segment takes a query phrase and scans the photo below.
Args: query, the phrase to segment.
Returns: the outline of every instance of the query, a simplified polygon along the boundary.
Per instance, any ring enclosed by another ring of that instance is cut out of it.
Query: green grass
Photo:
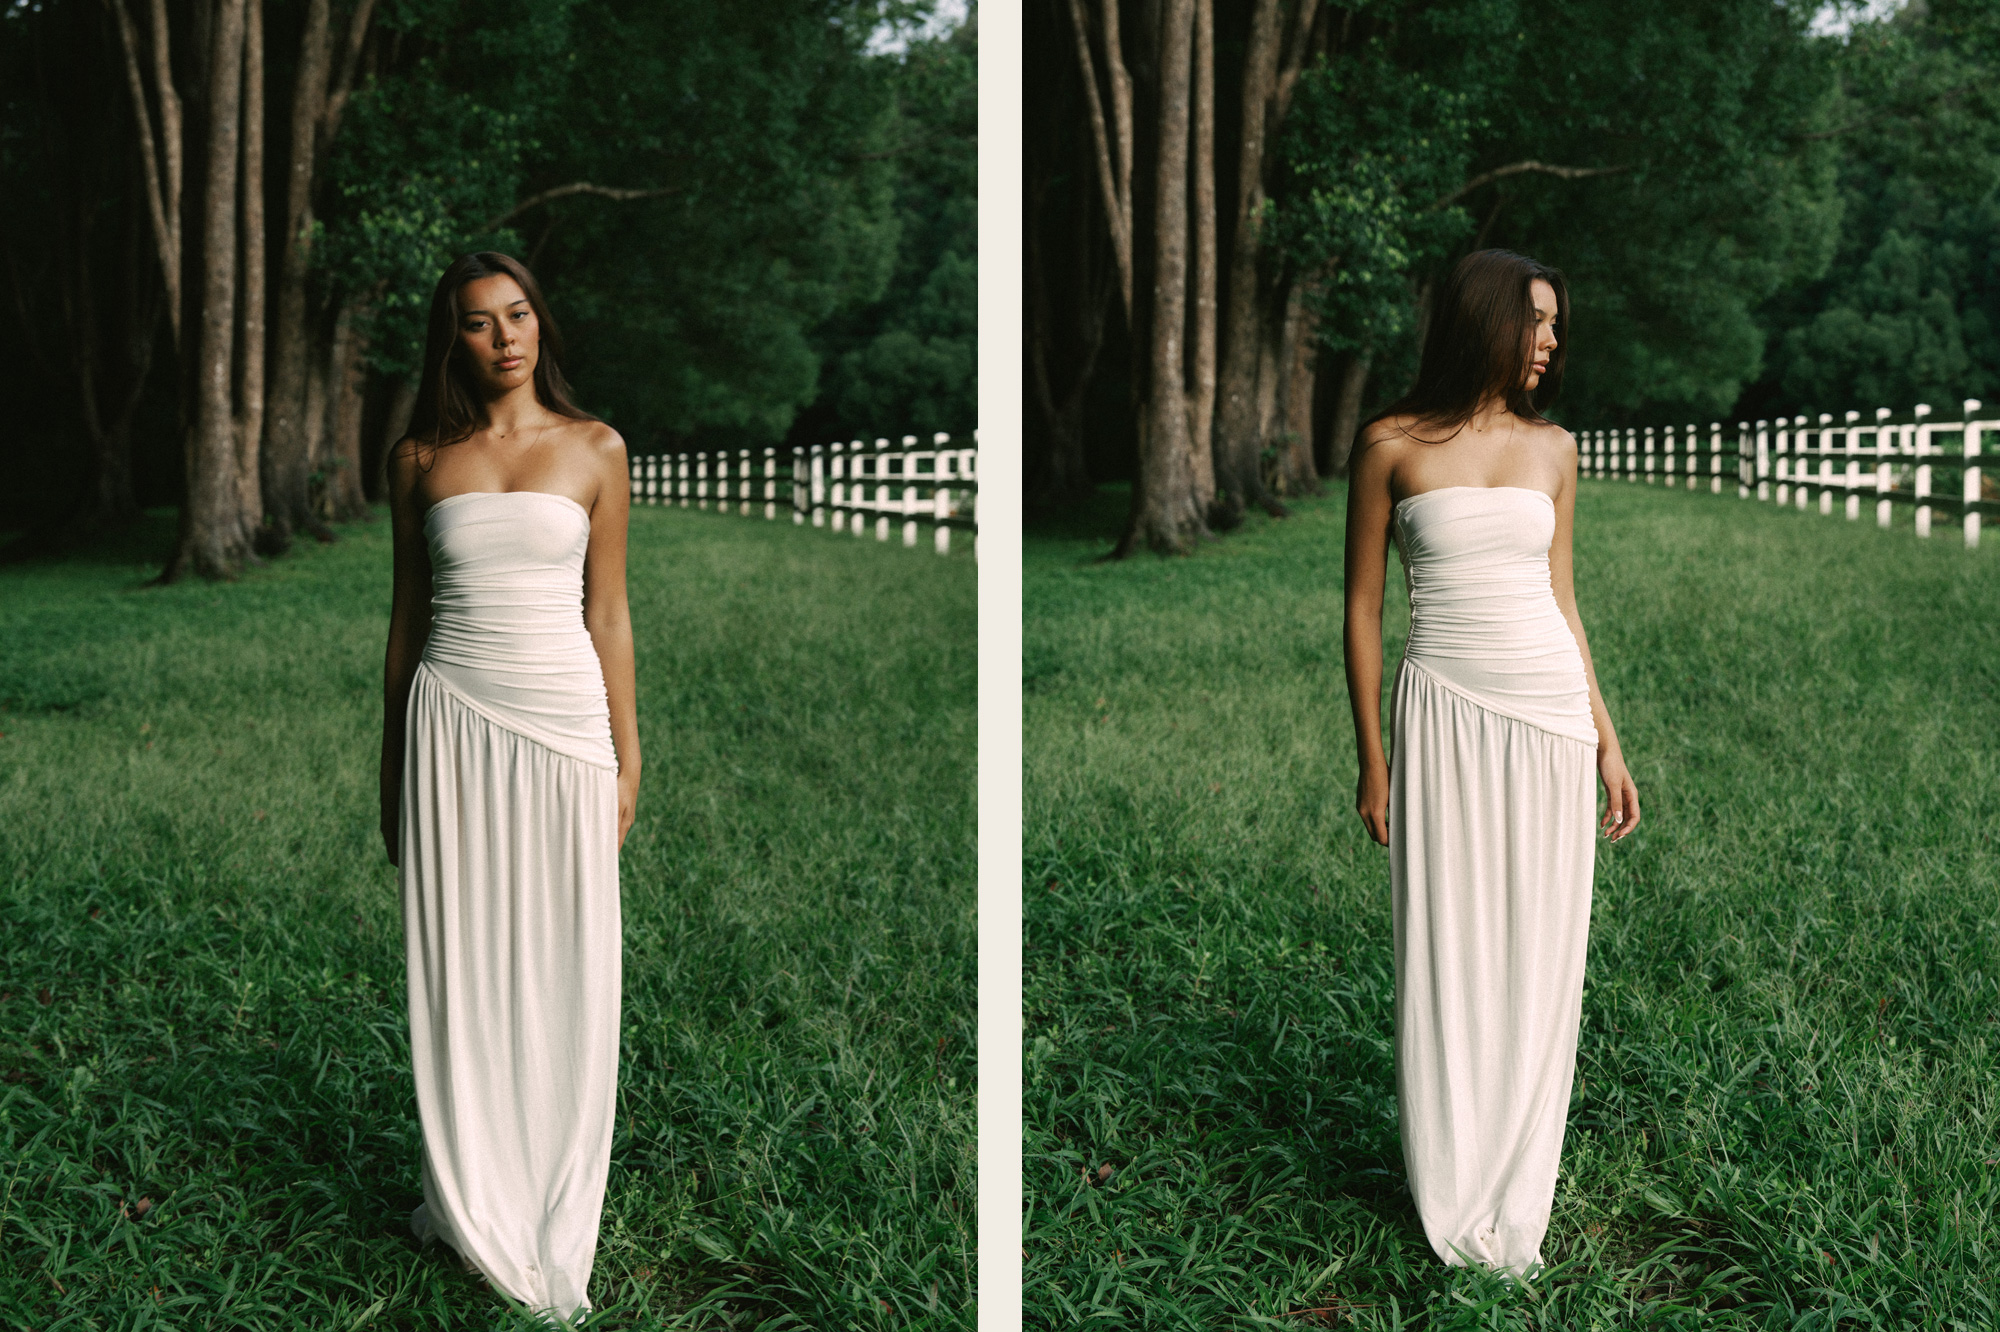
[[[375,831],[381,659],[389,591],[388,523],[363,524],[227,585],[140,586],[172,528],[157,514],[127,550],[0,574],[0,1328],[490,1328],[515,1322],[501,1297],[408,1237],[421,1143],[408,1071],[403,942],[396,883]],[[629,547],[646,783],[622,863],[625,971],[618,1125],[592,1292],[607,1328],[969,1328],[974,1285],[974,564],[713,513],[637,510]]]
[[[1389,870],[1352,811],[1355,762],[1341,666],[1341,494],[1303,503],[1287,522],[1261,521],[1185,560],[1096,563],[1123,499],[1027,541],[1024,574],[1026,1321],[1036,1328],[1995,1328],[2000,1312],[2000,549],[1892,532],[1724,497],[1587,481],[1578,500],[1577,592],[1603,687],[1640,790],[1646,819],[1632,838],[1600,849],[1575,1095],[1546,1252],[1552,1271],[1525,1289],[1439,1263],[1425,1242],[1406,1189],[1394,1108]],[[1408,625],[1394,561],[1386,628],[1393,665]]]

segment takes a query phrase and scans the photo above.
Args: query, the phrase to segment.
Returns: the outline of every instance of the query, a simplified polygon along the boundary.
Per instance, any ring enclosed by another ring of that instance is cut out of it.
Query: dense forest
[[[632,0],[551,0],[504,11],[452,0],[17,0],[0,12],[0,257],[19,346],[6,361],[12,418],[1,447],[13,482],[0,502],[13,556],[90,546],[153,505],[180,505],[182,532],[165,568],[220,577],[368,511],[383,450],[407,421],[431,285],[454,255],[486,247],[516,254],[537,272],[566,338],[565,368],[585,406],[611,420],[635,450],[734,447],[974,427],[976,11],[947,22],[929,0],[783,0],[751,6]]]
[[[1030,509],[1057,510],[1106,480],[1133,479],[1133,511],[1121,549],[1177,551],[1343,472],[1356,425],[1408,387],[1434,282],[1464,252],[1491,245],[1519,250],[1565,270],[1574,304],[1568,373],[1556,418],[1577,428],[2000,397],[2000,9],[1986,0],[1913,0],[1899,8],[1757,0],[1544,0],[1355,0],[1032,0],[1027,12],[1028,68],[1047,71],[1047,91],[1026,101],[1027,465]]]

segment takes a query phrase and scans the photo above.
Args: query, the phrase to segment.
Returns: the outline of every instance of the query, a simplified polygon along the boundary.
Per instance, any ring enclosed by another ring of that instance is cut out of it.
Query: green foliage
[[[974,45],[971,29],[912,43],[906,56],[868,54],[865,45],[880,21],[920,22],[929,6],[826,0],[733,6],[559,0],[499,20],[462,0],[411,0],[382,10],[386,67],[355,94],[340,135],[319,262],[324,283],[370,298],[373,364],[388,374],[413,374],[421,354],[423,319],[438,270],[466,249],[503,248],[528,261],[542,281],[569,340],[567,368],[586,404],[616,422],[637,445],[701,439],[725,447],[780,440],[800,410],[826,392],[883,429],[968,429],[972,418]],[[652,193],[637,200],[573,194],[516,213],[517,203],[574,182]]]
[[[1471,93],[1434,83],[1421,72],[1397,68],[1376,43],[1317,65],[1301,77],[1281,147],[1284,177],[1273,212],[1272,238],[1317,295],[1329,320],[1321,343],[1333,350],[1384,346],[1411,333],[1415,321],[1411,276],[1438,268],[1474,228],[1469,215],[1460,207],[1435,207],[1463,183],[1472,151]]]
[[[15,568],[0,581],[0,1227],[0,1327],[484,1330],[518,1325],[484,1283],[408,1237],[421,1148],[409,1077],[401,909],[376,833],[375,778],[390,532],[379,519],[229,587],[143,588],[142,553],[166,549],[172,514],[153,514],[150,528],[97,562]],[[641,509],[633,512],[630,574],[646,784],[621,861],[625,951],[618,1121],[593,1289],[608,1327],[971,1328],[974,1231],[974,565],[715,513]]]
[[[1387,861],[1352,814],[1355,765],[1341,660],[1343,495],[1302,502],[1193,561],[1100,562],[1126,497],[1102,494],[1092,527],[1028,537],[1023,574],[1025,1325],[1032,1328],[1682,1329],[1987,1328],[2000,1301],[1992,1255],[2000,1239],[2000,1044],[2000,867],[1987,850],[2000,828],[2000,553],[1700,494],[1586,481],[1578,497],[1576,582],[1599,676],[1645,804],[1638,833],[1599,854],[1576,1086],[1541,1280],[1521,1288],[1436,1260],[1407,1195],[1394,1109],[1392,935]],[[1401,579],[1390,574],[1385,632],[1392,664],[1409,624]]]
[[[1771,372],[1755,400],[1755,410],[1786,412],[1889,406],[1903,411],[1917,401],[1955,406],[1960,398],[2000,396],[2000,128],[1999,45],[1991,40],[1992,17],[1949,4],[1930,11],[1909,8],[1886,20],[1858,25],[1839,51],[1840,95],[1829,119],[1837,135],[1842,210],[1835,262],[1821,280],[1782,291],[1761,313],[1770,330]]]
[[[1378,399],[1398,394],[1415,368],[1414,293],[1474,242],[1516,249],[1566,270],[1575,307],[1565,405],[1572,416],[1654,409],[1717,415],[1759,374],[1763,337],[1756,310],[1772,293],[1825,272],[1839,215],[1831,146],[1800,136],[1822,122],[1834,90],[1829,49],[1805,35],[1806,11],[1761,0],[1693,0],[1671,7],[1556,0],[1543,4],[1368,5],[1357,10],[1351,44],[1303,80],[1281,149],[1292,174],[1276,200],[1281,232],[1298,271],[1331,262],[1325,345],[1375,347]],[[1493,180],[1441,212],[1429,207],[1483,173],[1526,161],[1604,173],[1571,180],[1528,171]]]
[[[926,437],[936,430],[962,435],[976,427],[977,245],[976,184],[976,26],[970,21],[943,38],[910,43],[897,76],[894,141],[900,144],[896,210],[902,224],[895,267],[881,299],[827,330],[828,361],[821,391],[837,411],[838,421],[828,422],[834,434],[865,436],[900,427]]]

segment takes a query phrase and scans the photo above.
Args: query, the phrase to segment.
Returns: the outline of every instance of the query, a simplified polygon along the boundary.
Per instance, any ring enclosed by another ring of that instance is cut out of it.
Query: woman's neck
[[[1482,401],[1468,420],[1468,428],[1475,433],[1485,433],[1508,426],[1512,415],[1504,396],[1495,394]]]
[[[501,438],[512,436],[517,430],[545,423],[549,413],[536,396],[533,380],[531,379],[486,403],[487,427],[494,435]]]

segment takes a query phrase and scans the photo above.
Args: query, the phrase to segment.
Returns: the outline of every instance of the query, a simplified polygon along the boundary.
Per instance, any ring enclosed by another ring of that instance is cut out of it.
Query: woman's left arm
[[[614,429],[600,425],[592,442],[600,483],[592,509],[584,578],[584,622],[593,642],[605,680],[613,742],[618,762],[618,837],[621,846],[634,821],[641,766],[637,721],[634,651],[626,581],[626,552],[630,499],[630,479],[624,442]]]
[[[1578,461],[1574,438],[1563,431],[1562,485],[1556,498],[1556,523],[1549,554],[1552,587],[1559,607],[1570,628],[1582,657],[1593,720],[1598,736],[1598,769],[1607,797],[1607,807],[1599,828],[1613,841],[1622,839],[1636,827],[1641,816],[1636,788],[1623,759],[1615,731],[1597,681],[1587,639],[1576,604],[1574,589],[1572,540]]]

